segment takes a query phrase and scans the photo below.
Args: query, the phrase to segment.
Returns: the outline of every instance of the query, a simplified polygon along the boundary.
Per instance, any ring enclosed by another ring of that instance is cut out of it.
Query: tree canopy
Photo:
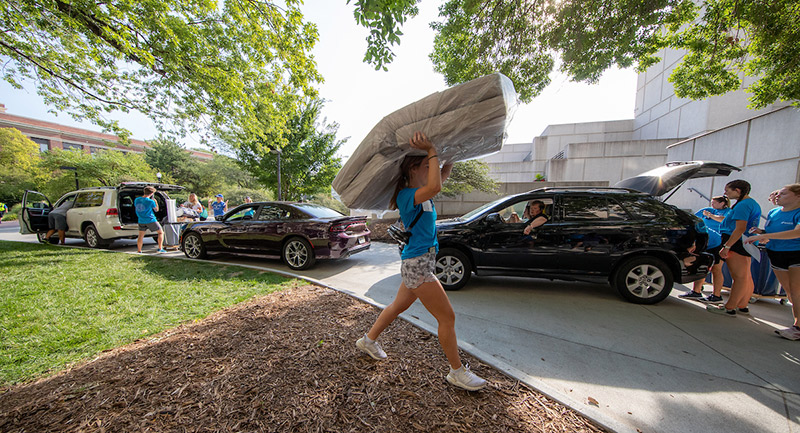
[[[57,0],[48,1],[22,0],[4,0],[0,5],[0,56],[10,59],[3,67],[3,79],[19,88],[23,80],[33,80],[46,103],[59,111],[66,111],[78,118],[85,118],[123,135],[127,133],[106,113],[136,110],[149,116],[162,130],[180,133],[235,128],[259,135],[265,127],[281,129],[286,118],[280,114],[281,107],[295,106],[302,97],[315,94],[313,85],[321,79],[310,52],[318,38],[316,26],[303,20],[298,0],[288,0],[278,3],[262,0],[121,0],[112,2]]]
[[[498,70],[511,78],[523,101],[528,102],[549,84],[550,74],[556,67],[576,81],[595,83],[608,68],[635,66],[640,72],[658,62],[664,48],[683,49],[687,54],[669,77],[678,96],[699,99],[740,89],[746,75],[750,78],[751,106],[760,108],[776,101],[800,101],[800,10],[797,0],[552,0],[500,0],[489,2],[478,0],[449,0],[439,8],[441,21],[431,24],[436,33],[431,59],[436,71],[444,74],[447,84],[455,85]],[[364,10],[379,9],[370,16],[385,18],[358,22],[374,30],[365,60],[379,67],[390,61],[391,57],[374,57],[386,52],[385,47],[397,42],[395,27],[403,22],[402,16],[413,16],[417,10],[410,7],[417,2],[400,0],[385,2],[365,1],[359,3]]]
[[[40,177],[39,168],[40,161],[39,152],[39,146],[28,138],[18,130],[13,128],[0,128],[0,201],[7,203],[12,203],[20,200],[25,189],[34,189]]]
[[[331,183],[341,166],[341,161],[335,154],[345,141],[337,139],[338,123],[327,124],[325,119],[319,119],[323,103],[317,99],[309,99],[290,118],[287,128],[279,135],[263,139],[254,139],[249,135],[227,137],[227,144],[233,151],[244,168],[255,176],[265,188],[277,193],[278,153],[280,150],[281,170],[281,191],[284,200],[299,200],[321,193],[330,193]]]

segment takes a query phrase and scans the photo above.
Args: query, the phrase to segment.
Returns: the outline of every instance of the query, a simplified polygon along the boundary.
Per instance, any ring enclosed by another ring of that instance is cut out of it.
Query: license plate
[[[366,242],[365,237],[363,236],[361,236],[357,238],[357,244],[362,244]]]

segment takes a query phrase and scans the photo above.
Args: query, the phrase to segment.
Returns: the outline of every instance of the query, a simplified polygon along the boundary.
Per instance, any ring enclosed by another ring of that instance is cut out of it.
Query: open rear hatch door
[[[48,215],[52,207],[50,200],[44,195],[36,191],[29,190],[25,190],[23,195],[21,217],[20,234],[31,234],[48,232]]]
[[[183,186],[167,184],[146,182],[123,182],[118,186],[117,203],[121,228],[131,230],[138,230],[138,219],[135,212],[134,201],[136,197],[142,196],[144,187],[149,186],[153,186],[157,191],[165,193],[185,190]],[[159,220],[166,215],[166,198],[169,198],[167,193],[163,201],[157,197],[155,198],[159,205],[160,209],[156,216]]]
[[[709,161],[679,161],[670,162],[665,165],[633,177],[624,179],[613,186],[615,187],[631,189],[660,197],[674,190],[690,179],[719,176],[727,176],[734,171],[742,171],[738,167],[725,163]]]

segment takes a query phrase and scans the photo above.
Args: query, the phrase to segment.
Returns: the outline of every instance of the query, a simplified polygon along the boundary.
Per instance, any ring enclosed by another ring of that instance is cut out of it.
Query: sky
[[[338,153],[346,160],[376,123],[392,112],[430,94],[447,88],[442,76],[434,72],[428,55],[432,51],[434,34],[428,23],[438,20],[438,6],[444,2],[437,0],[424,0],[419,5],[420,13],[402,27],[401,45],[392,47],[396,57],[386,71],[378,71],[363,62],[368,30],[357,25],[352,14],[353,7],[344,0],[310,0],[303,7],[306,19],[318,25],[320,40],[313,51],[317,66],[325,81],[319,86],[320,96],[326,100],[323,113],[328,123],[339,123],[338,138],[348,140]],[[550,84],[541,95],[528,104],[519,105],[507,129],[507,143],[530,142],[551,124],[614,120],[633,118],[637,74],[631,70],[608,70],[596,85],[570,82],[565,76],[555,73]],[[65,113],[53,115],[30,83],[24,90],[16,90],[4,81],[0,81],[0,103],[6,104],[7,113],[100,131],[99,127],[87,122],[77,122]],[[157,132],[152,122],[142,114],[132,113],[116,117],[122,125],[132,131],[133,138],[147,140],[155,137]],[[197,136],[184,139],[186,147],[200,147]]]

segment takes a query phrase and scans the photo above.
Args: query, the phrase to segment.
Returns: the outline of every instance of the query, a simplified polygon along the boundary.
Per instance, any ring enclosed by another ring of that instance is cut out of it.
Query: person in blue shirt
[[[138,220],[138,225],[139,231],[137,241],[137,247],[138,253],[142,253],[143,241],[145,234],[148,229],[157,233],[158,253],[164,253],[167,251],[162,248],[164,233],[161,226],[158,222],[154,212],[159,210],[157,202],[152,198],[157,189],[151,186],[146,186],[143,191],[143,196],[137,197],[134,201],[134,205]]]
[[[794,322],[792,326],[786,329],[774,331],[782,337],[791,340],[800,340],[800,184],[792,184],[784,187],[777,193],[775,202],[781,207],[773,209],[769,212],[767,221],[763,230],[754,230],[758,235],[749,238],[744,242],[751,243],[755,242],[764,243],[774,274],[786,292],[792,307]]]
[[[216,201],[212,201],[212,199],[209,199],[208,207],[212,209],[214,217],[220,216],[225,214],[228,210],[228,202],[224,201],[224,196],[221,194],[217,194],[215,197]]]
[[[422,132],[416,132],[409,141],[412,148],[426,152],[427,156],[406,156],[400,166],[399,178],[391,202],[392,208],[398,209],[403,223],[407,228],[418,215],[422,215],[411,229],[411,236],[401,255],[401,284],[393,302],[383,310],[369,331],[356,342],[356,347],[377,360],[386,359],[387,355],[376,341],[380,334],[404,311],[418,299],[437,320],[439,341],[451,368],[445,379],[452,385],[471,391],[478,390],[486,386],[486,381],[473,373],[461,363],[454,324],[455,315],[446,293],[435,275],[436,254],[438,250],[435,221],[437,214],[431,199],[440,192],[443,181],[450,175],[452,164],[445,164],[440,171],[437,150],[429,139]]]
[[[694,282],[693,289],[679,296],[680,298],[689,299],[694,299],[706,303],[718,303],[722,302],[721,292],[724,279],[722,268],[722,261],[719,255],[722,245],[720,230],[721,223],[730,210],[730,202],[728,198],[723,195],[713,197],[710,203],[712,206],[701,209],[694,214],[701,218],[705,224],[708,234],[708,243],[705,251],[714,255],[715,261],[711,268],[713,290],[712,294],[704,298],[702,293],[702,289],[705,279],[701,279]]]
[[[726,261],[732,280],[730,295],[724,306],[708,305],[707,310],[714,313],[735,317],[737,313],[749,314],[748,304],[754,290],[754,285],[750,271],[751,257],[744,247],[742,236],[758,225],[761,214],[761,209],[757,202],[749,196],[751,186],[747,181],[739,179],[729,182],[725,187],[725,194],[728,198],[737,200],[729,212],[722,221],[720,228],[722,247],[720,251],[720,257]]]

